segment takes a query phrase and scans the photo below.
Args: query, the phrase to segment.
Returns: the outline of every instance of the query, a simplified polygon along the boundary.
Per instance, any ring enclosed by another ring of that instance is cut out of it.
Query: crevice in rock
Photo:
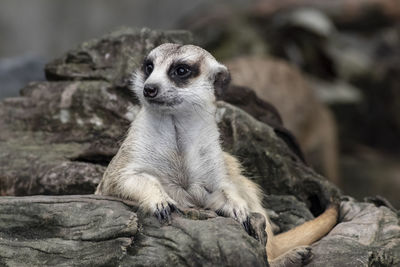
[[[70,158],[71,161],[89,163],[101,165],[106,167],[112,159],[114,155],[103,154],[99,153],[95,153],[87,152],[88,153],[83,153],[79,155],[76,157]]]
[[[283,127],[281,126],[274,126],[274,131],[277,136],[284,141],[284,142],[288,147],[290,152],[292,152],[292,157],[291,157],[293,161],[297,161],[299,160],[303,163],[308,166],[308,164],[304,154],[300,146],[300,145],[292,133]]]
[[[323,213],[324,209],[321,204],[320,198],[315,194],[311,194],[308,198],[308,200],[310,204],[311,205],[309,209],[310,209],[311,213],[316,217]]]

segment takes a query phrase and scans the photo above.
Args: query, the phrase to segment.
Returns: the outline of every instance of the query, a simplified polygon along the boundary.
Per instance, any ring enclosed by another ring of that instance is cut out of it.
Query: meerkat
[[[242,224],[249,233],[250,226],[249,215],[253,212],[261,213],[266,219],[266,230],[268,237],[266,249],[271,266],[295,266],[311,254],[308,246],[326,234],[336,223],[338,211],[334,208],[328,209],[319,217],[285,233],[274,236],[265,210],[262,206],[262,192],[256,184],[242,175],[240,163],[233,156],[223,151],[220,142],[220,135],[215,116],[216,108],[214,91],[219,87],[224,87],[229,83],[230,75],[228,69],[202,48],[192,45],[182,45],[167,43],[153,49],[145,59],[142,68],[135,73],[133,81],[133,89],[140,101],[141,108],[133,122],[119,150],[108,166],[95,194],[114,196],[139,202],[140,210],[154,215],[161,221],[170,220],[171,213],[179,207],[187,208],[194,207],[214,210],[221,215],[233,218]]]

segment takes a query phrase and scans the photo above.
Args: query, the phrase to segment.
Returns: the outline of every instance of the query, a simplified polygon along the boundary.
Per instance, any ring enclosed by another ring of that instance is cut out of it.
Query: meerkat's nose
[[[154,84],[148,84],[144,86],[144,90],[143,93],[144,97],[151,98],[153,98],[157,96],[158,92],[158,85]]]

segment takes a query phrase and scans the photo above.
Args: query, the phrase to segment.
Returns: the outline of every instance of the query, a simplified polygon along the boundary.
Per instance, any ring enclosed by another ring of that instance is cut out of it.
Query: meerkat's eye
[[[154,66],[152,62],[145,62],[144,67],[144,71],[147,76],[149,76],[152,72],[154,68]]]
[[[189,67],[185,65],[180,65],[178,66],[177,66],[174,72],[174,74],[180,78],[186,78],[190,76],[191,75],[191,71]]]
[[[146,64],[146,74],[149,75],[150,75],[153,70],[154,66],[153,63],[150,63]]]

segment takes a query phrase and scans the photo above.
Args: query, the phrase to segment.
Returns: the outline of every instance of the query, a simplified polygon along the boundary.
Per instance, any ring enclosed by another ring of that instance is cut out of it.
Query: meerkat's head
[[[216,60],[210,53],[199,47],[192,45],[183,45],[168,43],[159,46],[152,50],[145,58],[141,69],[137,71],[134,78],[133,89],[143,105],[153,110],[170,113],[194,110],[196,113],[199,108],[209,108],[209,105],[214,105],[215,99],[214,92],[221,90],[230,82],[230,76],[227,68]]]

